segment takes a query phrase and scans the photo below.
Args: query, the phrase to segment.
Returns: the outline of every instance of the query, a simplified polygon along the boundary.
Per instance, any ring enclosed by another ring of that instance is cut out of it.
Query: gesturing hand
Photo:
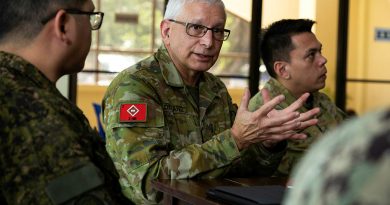
[[[300,126],[296,129],[295,130],[291,130],[283,134],[291,134],[290,136],[286,136],[287,138],[292,139],[302,139],[306,137],[304,134],[298,134],[297,132],[306,128],[310,126],[314,125],[318,123],[318,119],[313,118],[320,112],[320,108],[314,108],[304,113],[300,113],[299,117],[295,120],[297,120],[300,122]],[[310,94],[305,92],[302,96],[289,106],[286,108],[282,110],[278,110],[274,109],[272,110],[268,113],[268,117],[277,117],[286,113],[292,112],[302,107],[308,98]],[[268,90],[264,89],[260,92],[262,92],[262,97],[265,103],[270,101],[271,99]],[[281,140],[276,140],[270,139],[268,140],[263,141],[263,145],[267,147],[271,147]],[[287,124],[290,123],[294,123],[295,119],[291,122],[287,122]]]
[[[231,131],[239,149],[245,148],[252,144],[260,142],[267,141],[266,146],[269,146],[277,142],[287,139],[302,139],[306,137],[304,134],[297,133],[293,130],[298,130],[317,123],[317,119],[311,119],[314,115],[318,113],[319,109],[314,109],[302,114],[296,111],[296,110],[302,106],[310,94],[304,94],[296,101],[288,107],[279,111],[273,108],[284,100],[284,96],[280,95],[272,99],[269,96],[268,90],[264,89],[261,91],[264,99],[264,105],[254,112],[250,112],[248,109],[248,105],[250,97],[249,91],[247,88],[244,94],[233,125]]]

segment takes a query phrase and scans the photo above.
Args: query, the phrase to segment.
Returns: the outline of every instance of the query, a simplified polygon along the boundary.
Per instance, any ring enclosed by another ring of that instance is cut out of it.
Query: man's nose
[[[321,54],[320,55],[320,62],[321,66],[325,65],[327,62],[327,58]]]
[[[201,45],[203,45],[207,48],[208,48],[212,47],[213,43],[213,34],[212,30],[206,30],[206,33],[204,35],[200,40]]]

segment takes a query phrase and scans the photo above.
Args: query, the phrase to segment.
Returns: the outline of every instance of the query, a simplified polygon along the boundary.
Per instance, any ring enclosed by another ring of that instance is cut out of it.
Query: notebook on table
[[[212,188],[207,191],[207,196],[211,199],[224,204],[233,205],[239,204],[240,205],[277,205],[281,204],[286,189],[287,188],[279,185],[272,185],[268,186],[250,186],[246,187],[240,186],[219,186]]]

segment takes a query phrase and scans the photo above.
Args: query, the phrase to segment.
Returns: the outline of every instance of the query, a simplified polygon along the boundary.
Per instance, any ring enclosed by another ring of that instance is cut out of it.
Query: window
[[[163,16],[164,6],[165,0],[153,0],[149,1],[139,0],[117,0],[113,1],[105,0],[94,0],[96,9],[105,12],[104,22],[100,30],[92,32],[93,38],[90,52],[87,58],[84,70],[78,74],[78,84],[101,85],[108,85],[117,73],[143,59],[155,52],[162,42],[161,41],[159,26]],[[209,71],[222,78],[227,87],[238,87],[240,88],[248,86],[249,61],[249,45],[250,23],[242,18],[227,11],[227,20],[226,27],[232,31],[228,40],[223,44],[219,59],[216,63]]]

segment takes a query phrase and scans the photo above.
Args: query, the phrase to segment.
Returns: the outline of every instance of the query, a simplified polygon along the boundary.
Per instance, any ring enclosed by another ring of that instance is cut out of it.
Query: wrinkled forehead
[[[222,24],[224,25],[226,21],[226,13],[223,4],[206,2],[204,1],[193,1],[186,3],[181,11],[177,16],[178,18],[194,23],[208,23],[212,22],[214,24]]]

